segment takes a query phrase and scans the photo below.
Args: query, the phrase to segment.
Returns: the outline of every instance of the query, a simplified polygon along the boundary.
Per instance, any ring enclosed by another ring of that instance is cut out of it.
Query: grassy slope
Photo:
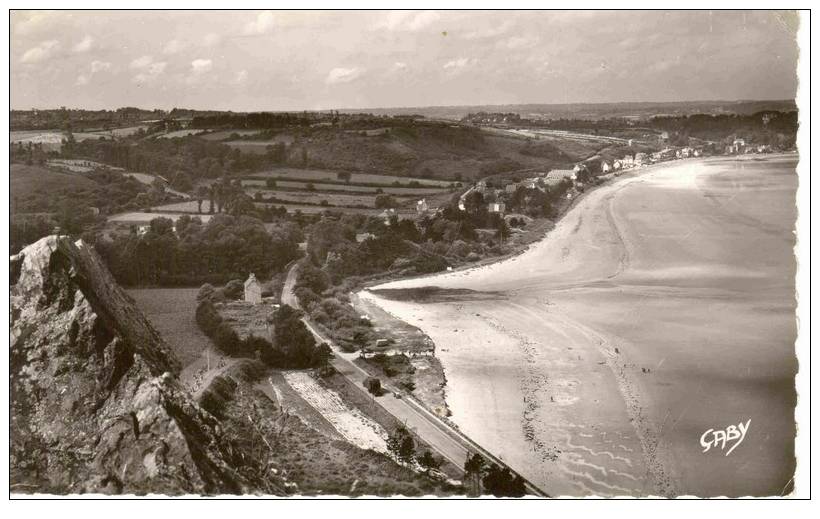
[[[14,201],[19,198],[21,200],[31,197],[38,197],[37,192],[46,193],[69,189],[93,188],[96,184],[94,181],[80,175],[57,172],[38,166],[30,166],[22,164],[10,164],[10,192],[12,203],[12,212],[14,212]],[[50,208],[43,207],[44,211]]]
[[[403,177],[429,177],[450,181],[460,176],[465,182],[486,176],[486,169],[501,162],[517,162],[523,168],[565,167],[573,161],[593,155],[598,150],[590,145],[556,142],[557,153],[525,154],[520,152],[527,144],[527,140],[513,136],[496,135],[474,128],[439,126],[420,126],[412,128],[394,128],[390,132],[371,136],[330,129],[314,133],[309,137],[298,137],[290,147],[289,163],[300,164],[303,149],[307,151],[310,167],[378,173]]]

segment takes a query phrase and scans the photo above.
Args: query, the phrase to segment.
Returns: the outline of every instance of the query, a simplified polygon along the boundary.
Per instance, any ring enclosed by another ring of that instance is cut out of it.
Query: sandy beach
[[[710,496],[778,495],[788,491],[794,465],[795,286],[794,234],[797,157],[793,156],[693,160],[669,163],[614,181],[589,193],[570,210],[547,237],[517,257],[474,269],[388,283],[361,294],[431,336],[447,377],[446,398],[456,424],[471,437],[552,495],[687,495]],[[703,453],[700,436],[709,429],[722,429],[751,419],[748,434],[730,455],[718,447]],[[420,298],[410,289],[437,287]]]

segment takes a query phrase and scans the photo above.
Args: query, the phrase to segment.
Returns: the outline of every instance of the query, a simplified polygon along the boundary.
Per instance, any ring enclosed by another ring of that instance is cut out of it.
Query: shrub
[[[224,296],[228,299],[235,300],[241,299],[244,295],[244,282],[238,279],[233,279],[227,283],[223,289]]]
[[[372,394],[375,396],[382,396],[383,392],[381,385],[380,379],[373,377],[366,377],[363,383],[364,387]]]

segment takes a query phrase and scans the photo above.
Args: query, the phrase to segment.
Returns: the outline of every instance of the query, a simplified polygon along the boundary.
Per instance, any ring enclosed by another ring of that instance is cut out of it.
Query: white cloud
[[[163,73],[167,64],[166,62],[151,62],[146,64],[137,66],[143,71],[133,77],[133,81],[137,83],[144,83],[153,81]]]
[[[402,62],[395,62],[391,67],[391,72],[397,73],[401,72],[405,72],[407,70],[408,66],[406,63]]]
[[[458,70],[463,69],[469,66],[475,65],[477,63],[477,59],[463,57],[449,61],[442,66],[446,70]]]
[[[94,40],[90,35],[86,35],[82,40],[73,46],[72,50],[76,53],[83,53],[89,51],[92,47]]]
[[[191,62],[191,72],[197,75],[206,73],[211,70],[213,65],[212,60],[208,59],[196,59]]]
[[[209,33],[204,36],[202,41],[204,45],[209,47],[216,45],[221,42],[221,35],[214,33]]]
[[[136,69],[148,67],[153,61],[152,56],[145,55],[131,61],[130,67]]]
[[[326,84],[334,84],[347,83],[355,80],[361,76],[364,70],[355,66],[354,68],[335,68],[330,71],[326,79]]]
[[[83,86],[88,84],[90,80],[89,76],[84,74],[82,74],[77,77],[75,85],[79,86]]]
[[[239,71],[234,79],[233,83],[238,85],[240,84],[244,84],[247,80],[248,76],[248,72],[246,70],[242,70],[240,71]]]
[[[245,27],[243,32],[247,35],[259,35],[270,31],[275,26],[275,16],[272,10],[262,12],[257,15],[255,20],[248,23]]]
[[[536,36],[514,36],[499,43],[498,47],[509,49],[524,49],[533,47],[539,43],[540,39]]]
[[[59,42],[56,40],[47,40],[26,51],[21,58],[21,63],[34,63],[46,60],[54,56],[59,49]]]
[[[392,31],[418,31],[424,29],[437,21],[441,18],[437,11],[391,11],[381,20],[377,23],[376,27],[380,29],[386,29]]]
[[[95,60],[91,62],[91,70],[92,74],[105,70],[109,70],[111,67],[111,63]]]
[[[179,40],[174,39],[167,42],[163,48],[162,52],[167,55],[174,54],[178,53],[185,49],[186,43]]]
[[[473,40],[471,39],[493,38],[504,34],[509,31],[512,26],[512,22],[507,19],[504,23],[484,29],[471,31],[463,34],[462,38]]]

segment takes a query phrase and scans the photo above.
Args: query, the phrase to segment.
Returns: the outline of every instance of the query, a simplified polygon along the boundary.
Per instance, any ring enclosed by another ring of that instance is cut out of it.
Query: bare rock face
[[[11,491],[33,493],[216,494],[252,491],[247,480],[231,467],[240,466],[232,457],[232,449],[221,439],[218,422],[193,401],[175,378],[180,368],[169,348],[128,296],[121,290],[93,250],[81,242],[73,243],[65,237],[47,236],[11,258],[11,335],[10,358],[11,396]]]

